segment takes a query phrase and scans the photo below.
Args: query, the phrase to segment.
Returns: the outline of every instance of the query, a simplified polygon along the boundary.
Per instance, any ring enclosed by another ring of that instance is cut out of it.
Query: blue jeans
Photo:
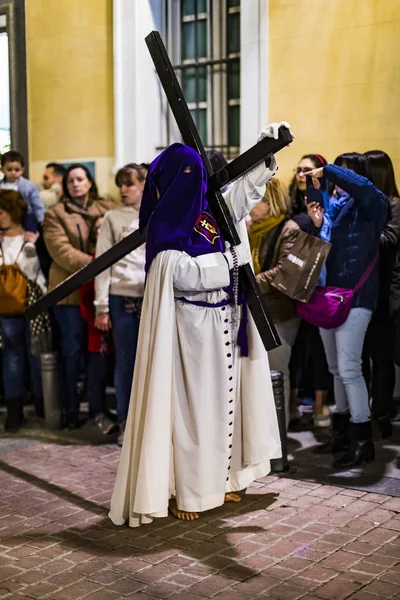
[[[337,412],[346,413],[350,412],[352,423],[362,423],[368,421],[370,417],[368,390],[362,373],[361,360],[365,335],[372,315],[372,311],[364,308],[353,308],[344,324],[338,328],[330,330],[320,329],[321,336],[324,346],[329,369],[334,378],[334,392]]]
[[[281,341],[281,345],[268,353],[270,369],[273,370],[280,371],[283,375],[284,387],[286,424],[288,426],[290,418],[290,374],[289,365],[293,347],[295,342],[300,323],[300,319],[296,317],[283,322],[275,323],[276,328],[278,332]]]
[[[2,365],[4,390],[6,398],[12,398],[23,397],[25,390],[24,384],[26,379],[27,369],[29,369],[31,387],[31,391],[34,397],[38,399],[42,397],[42,387],[40,358],[32,355],[29,348],[30,340],[29,326],[23,317],[0,317],[0,324],[3,341],[3,347],[2,352],[3,356]]]
[[[64,413],[75,413],[79,411],[80,399],[77,392],[77,383],[81,372],[82,356],[86,354],[87,346],[87,328],[85,320],[81,316],[79,306],[63,305],[58,305],[54,307],[54,314],[58,329],[58,342],[61,358],[62,392],[62,409]]]
[[[117,410],[117,416],[119,422],[125,421],[127,416],[131,390],[138,338],[140,319],[135,315],[125,312],[124,301],[124,297],[115,295],[109,295],[109,303],[110,315],[112,326],[112,331],[116,355],[115,382]]]

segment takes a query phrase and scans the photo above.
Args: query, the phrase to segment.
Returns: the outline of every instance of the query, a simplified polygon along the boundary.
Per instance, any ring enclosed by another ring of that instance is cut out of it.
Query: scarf
[[[94,204],[95,200],[90,197],[86,209],[72,199],[65,199],[64,202],[66,212],[70,214],[79,214],[84,220],[88,226],[89,232],[87,243],[87,250],[82,249],[83,252],[93,255],[95,254],[97,239],[96,225],[98,220],[104,218],[104,214],[89,214],[88,209]]]
[[[249,238],[254,271],[256,275],[260,273],[261,269],[261,266],[259,262],[259,254],[262,241],[265,235],[268,233],[278,225],[285,219],[285,215],[281,215],[278,217],[270,217],[260,222],[256,222],[251,225],[249,232]]]

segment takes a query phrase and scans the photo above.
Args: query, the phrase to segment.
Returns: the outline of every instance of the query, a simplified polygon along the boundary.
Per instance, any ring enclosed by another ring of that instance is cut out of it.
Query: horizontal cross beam
[[[282,126],[279,130],[279,136],[277,140],[266,137],[236,158],[229,163],[224,167],[212,175],[209,180],[209,185],[212,189],[217,190],[242,176],[250,170],[266,160],[266,159],[291,143],[293,138],[289,130]]]
[[[27,319],[31,319],[50,308],[75,291],[120,260],[124,258],[125,256],[145,243],[145,232],[135,231],[109,249],[89,264],[70,276],[65,280],[31,306],[27,308],[25,315]]]

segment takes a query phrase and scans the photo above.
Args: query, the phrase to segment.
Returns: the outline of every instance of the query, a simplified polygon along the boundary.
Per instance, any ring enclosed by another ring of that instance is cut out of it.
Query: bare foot
[[[233,493],[226,493],[225,496],[225,502],[239,502],[241,501],[241,497],[237,494]]]
[[[195,520],[199,518],[198,514],[194,512],[190,512],[182,511],[177,507],[177,503],[175,498],[171,498],[169,502],[169,510],[175,518],[182,520],[186,520],[190,521]]]

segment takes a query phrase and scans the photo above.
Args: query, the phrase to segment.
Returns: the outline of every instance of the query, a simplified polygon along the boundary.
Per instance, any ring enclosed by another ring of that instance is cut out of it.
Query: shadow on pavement
[[[78,524],[63,529],[63,518],[56,522],[58,529],[54,530],[54,522],[48,522],[52,532],[47,533],[43,531],[36,533],[34,528],[23,534],[3,538],[2,543],[11,546],[15,546],[20,537],[28,537],[31,545],[37,544],[41,547],[56,544],[73,551],[67,558],[79,562],[95,557],[101,562],[103,554],[105,564],[120,563],[115,568],[128,573],[134,578],[136,573],[150,566],[181,555],[180,560],[188,559],[195,562],[200,561],[211,569],[222,570],[221,574],[238,581],[244,581],[259,575],[258,571],[237,563],[238,557],[234,544],[239,540],[251,538],[255,534],[268,535],[263,525],[248,525],[248,513],[256,513],[255,521],[278,500],[277,493],[258,494],[252,493],[243,495],[241,503],[227,503],[213,510],[202,513],[198,520],[189,522],[180,521],[171,516],[163,519],[155,519],[151,524],[132,529],[126,526],[116,527],[106,516],[108,509],[103,505],[86,500],[67,490],[17,468],[0,461],[0,469],[11,475],[49,492],[85,510],[93,513],[93,523]],[[207,535],[207,529],[212,529],[212,535]],[[75,513],[78,522],[80,513]]]

